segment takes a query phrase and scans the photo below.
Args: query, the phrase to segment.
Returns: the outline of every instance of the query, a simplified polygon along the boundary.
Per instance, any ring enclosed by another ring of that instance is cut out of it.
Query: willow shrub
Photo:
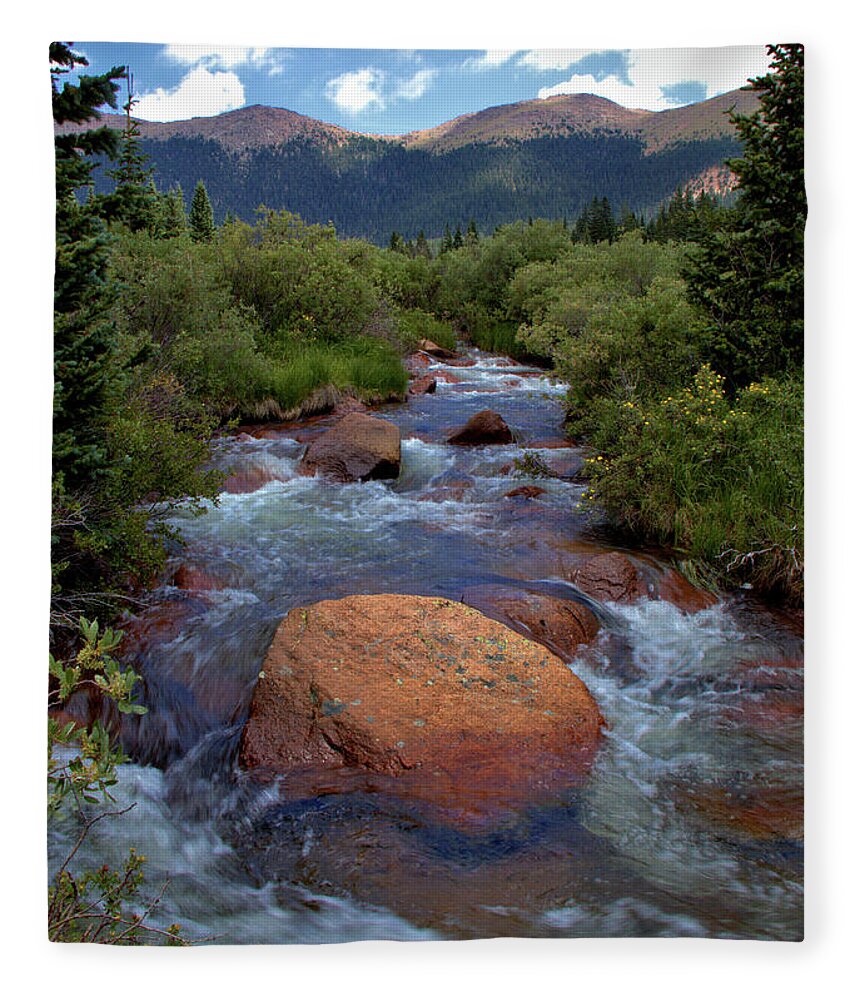
[[[686,387],[651,403],[612,402],[615,413],[605,412],[603,424],[592,437],[598,451],[586,462],[590,484],[584,503],[598,505],[625,529],[679,550],[684,556],[716,567],[724,581],[748,586],[799,602],[802,598],[803,558],[803,389],[801,381],[787,378],[753,383],[732,401],[724,393],[723,379],[706,364]]]

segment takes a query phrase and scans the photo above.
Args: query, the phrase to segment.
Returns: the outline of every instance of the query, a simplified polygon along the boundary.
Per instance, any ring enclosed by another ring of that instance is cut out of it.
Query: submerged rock
[[[400,469],[401,453],[400,431],[397,426],[387,421],[362,413],[349,413],[332,428],[311,442],[306,450],[299,467],[300,475],[313,475],[319,472],[328,477],[343,482],[398,478]]]
[[[343,782],[427,801],[446,810],[482,813],[534,801],[576,783],[588,768],[601,736],[602,716],[584,684],[547,649],[461,603],[430,597],[384,594],[327,601],[291,611],[278,628],[259,677],[241,740],[240,764],[285,776],[290,795],[319,794],[324,789],[343,789]]]
[[[456,445],[510,444],[513,440],[513,436],[508,426],[499,414],[491,410],[482,410],[472,416],[467,423],[449,436],[446,443]]]
[[[546,489],[532,485],[527,485],[513,489],[505,494],[505,498],[513,498],[522,497],[528,499],[534,499],[546,493]]]

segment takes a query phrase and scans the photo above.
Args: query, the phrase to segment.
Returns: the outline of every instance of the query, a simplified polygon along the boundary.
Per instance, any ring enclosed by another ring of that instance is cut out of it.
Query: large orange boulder
[[[326,791],[363,788],[419,799],[457,815],[480,815],[536,800],[577,783],[586,772],[598,745],[603,719],[586,686],[549,650],[460,603],[439,598],[387,594],[349,597],[292,610],[278,628],[260,674],[240,744],[240,765],[286,776],[285,788],[290,795],[314,795]]]
[[[504,585],[479,585],[466,589],[461,598],[464,603],[499,621],[520,633],[542,644],[561,657],[571,660],[580,646],[588,644],[596,637],[600,627],[596,616],[583,604],[541,593],[523,591]]]
[[[447,439],[447,444],[460,445],[507,444],[513,442],[513,436],[508,426],[499,414],[490,410],[483,410],[473,415],[466,424],[452,433]]]
[[[401,456],[400,428],[388,421],[362,413],[348,413],[332,428],[313,440],[307,447],[299,467],[300,475],[313,475],[318,472],[339,482],[362,481],[370,479],[393,479],[399,475]]]

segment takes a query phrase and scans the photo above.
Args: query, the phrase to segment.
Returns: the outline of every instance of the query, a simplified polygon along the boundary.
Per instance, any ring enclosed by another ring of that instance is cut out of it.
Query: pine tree
[[[110,314],[116,291],[108,279],[109,237],[91,199],[81,202],[74,193],[90,184],[94,155],[111,157],[116,151],[116,132],[104,127],[55,137],[56,184],[56,247],[54,293],[54,415],[53,464],[56,488],[73,489],[99,472],[106,460],[104,426],[106,405],[117,377],[113,360],[116,343],[116,330]],[[122,66],[97,76],[81,75],[76,86],[66,82],[60,90],[60,76],[88,63],[86,59],[73,51],[70,44],[55,42],[50,45],[53,119],[56,125],[85,123],[100,118],[98,109],[105,105],[116,108],[117,82],[126,75]]]
[[[453,240],[449,225],[446,223],[444,230],[440,252],[440,254],[445,254],[453,249]]]
[[[738,179],[740,194],[734,209],[726,213],[719,228],[705,235],[686,275],[691,296],[710,316],[715,362],[734,386],[803,365],[803,279],[806,206],[803,163],[804,127],[803,49],[799,44],[769,46],[771,73],[752,80],[749,88],[761,94],[758,110],[750,115],[731,115],[744,147],[744,156],[727,162]]]
[[[157,229],[160,211],[159,196],[155,188],[148,157],[142,150],[139,125],[132,117],[133,106],[137,103],[133,93],[133,80],[130,69],[126,66],[126,77],[128,89],[127,100],[123,107],[126,114],[126,123],[121,136],[116,168],[106,172],[116,183],[115,191],[103,199],[102,212],[107,221],[118,221],[134,232],[143,230],[153,232]]]
[[[214,215],[205,185],[201,178],[197,183],[192,200],[189,216],[189,222],[191,237],[196,242],[208,242],[212,240],[215,230]]]
[[[468,223],[466,237],[465,241],[467,246],[477,246],[479,242],[479,236],[474,218],[471,218]]]
[[[462,232],[461,231],[459,225],[458,225],[455,231],[452,242],[452,249],[458,249],[462,248],[464,244]]]
[[[430,259],[432,255],[423,229],[420,230],[416,239],[416,245],[415,247],[416,255]]]
[[[165,194],[160,195],[160,215],[159,232],[162,237],[169,238],[184,235],[188,229],[188,222],[185,209],[184,197],[181,186],[177,183]]]

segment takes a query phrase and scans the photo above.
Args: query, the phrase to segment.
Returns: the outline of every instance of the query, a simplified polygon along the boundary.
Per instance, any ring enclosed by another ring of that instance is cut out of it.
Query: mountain
[[[229,211],[251,221],[258,206],[294,211],[310,222],[333,222],[341,234],[386,242],[393,229],[413,238],[421,228],[430,238],[474,218],[480,230],[489,231],[500,223],[526,217],[574,218],[594,197],[608,197],[614,207],[649,213],[681,186],[726,193],[732,181],[723,161],[741,152],[727,109],[748,113],[756,107],[756,94],[740,90],[693,105],[657,112],[628,109],[595,95],[563,95],[490,108],[402,136],[369,136],[282,109],[255,105],[216,116],[169,123],[138,122],[145,152],[150,156],[160,190],[180,182],[188,198],[199,178],[205,181],[217,218]],[[122,129],[125,116],[105,115],[100,123]],[[109,183],[102,175],[96,187],[106,189]]]

